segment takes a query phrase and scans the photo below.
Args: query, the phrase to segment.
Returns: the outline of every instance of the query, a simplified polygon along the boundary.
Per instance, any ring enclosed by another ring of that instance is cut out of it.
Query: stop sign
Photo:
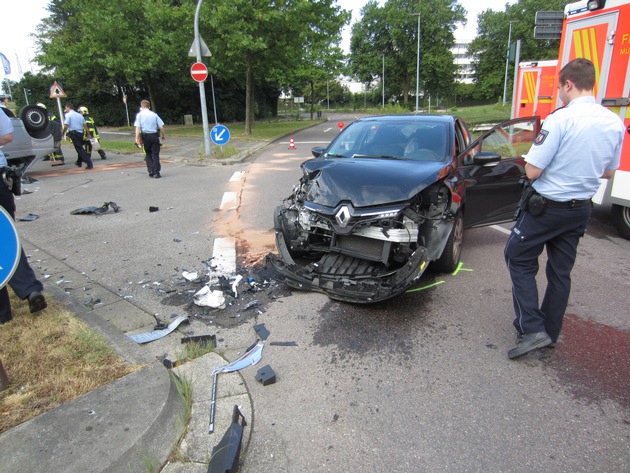
[[[191,67],[191,75],[194,80],[198,82],[203,82],[207,79],[208,75],[208,70],[205,64],[199,62],[195,62]]]

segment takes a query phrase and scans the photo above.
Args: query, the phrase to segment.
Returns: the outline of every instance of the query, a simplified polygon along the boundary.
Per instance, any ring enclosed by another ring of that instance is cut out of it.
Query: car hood
[[[335,207],[342,201],[349,201],[356,207],[371,207],[409,200],[425,188],[437,181],[441,171],[449,165],[443,162],[421,162],[409,160],[369,158],[327,158],[318,158],[304,162],[301,167],[309,177],[307,200],[328,207]]]

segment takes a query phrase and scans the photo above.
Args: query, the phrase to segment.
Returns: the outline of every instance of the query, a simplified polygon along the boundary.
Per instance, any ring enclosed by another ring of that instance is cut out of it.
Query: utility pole
[[[201,106],[204,140],[204,147],[205,155],[210,155],[210,137],[205,91],[205,84],[202,80],[199,84]],[[202,62],[202,57],[201,38],[199,32],[199,18],[200,10],[203,0],[199,0],[196,8],[194,20],[194,39],[196,47],[196,58],[197,62]]]
[[[416,86],[416,102],[415,109],[416,115],[419,111],[419,95],[420,73],[420,13],[413,13],[418,17],[417,30],[417,63]]]
[[[518,20],[512,20],[509,24],[509,29],[508,46],[506,56],[506,60],[505,77],[504,81],[503,100],[503,106],[507,105],[506,104],[507,84],[508,76],[509,58],[511,39],[512,24],[518,22]]]

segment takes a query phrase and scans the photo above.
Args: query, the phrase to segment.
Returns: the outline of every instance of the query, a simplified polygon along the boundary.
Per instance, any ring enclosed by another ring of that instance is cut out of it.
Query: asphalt
[[[61,472],[206,472],[213,450],[231,423],[234,406],[238,406],[247,421],[252,419],[253,409],[246,382],[238,371],[219,375],[214,434],[208,434],[213,368],[223,366],[242,354],[242,349],[223,356],[213,352],[169,370],[154,356],[157,349],[180,344],[182,334],[176,331],[160,340],[142,345],[132,341],[127,335],[153,331],[155,324],[154,316],[111,289],[92,280],[90,286],[91,298],[103,302],[91,306],[52,282],[73,273],[80,273],[89,269],[69,265],[51,255],[53,249],[41,244],[37,246],[22,238],[23,246],[27,255],[38,254],[30,263],[44,282],[46,297],[60,300],[79,318],[104,335],[113,348],[129,362],[142,366],[138,371],[71,401],[0,434],[0,472],[12,473]],[[163,148],[162,160],[192,162],[196,165],[210,164],[212,160],[199,158],[199,152],[203,147],[202,139],[170,139],[171,146]],[[261,142],[237,142],[238,154],[221,163],[239,163],[266,144]],[[188,423],[184,404],[176,382],[177,378],[188,381],[192,387],[192,409]],[[48,162],[36,162],[28,173],[51,169]],[[67,164],[61,168],[68,169],[74,160],[74,151],[64,147]],[[123,155],[116,155],[111,160],[99,164],[105,165],[132,159]],[[243,452],[249,441],[249,421],[243,432]]]

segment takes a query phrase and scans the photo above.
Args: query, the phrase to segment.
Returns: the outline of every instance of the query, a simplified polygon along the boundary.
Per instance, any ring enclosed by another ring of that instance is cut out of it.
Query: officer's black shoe
[[[149,177],[152,178],[154,177],[154,174],[153,173],[149,173]]]
[[[159,172],[154,174],[154,178],[161,178],[161,176]]]
[[[81,167],[82,166],[80,162],[76,161],[75,164],[77,167]]]
[[[43,294],[39,291],[33,291],[28,297],[29,308],[31,313],[34,313],[42,310],[47,307],[47,303]]]
[[[552,343],[551,337],[544,331],[542,332],[527,334],[523,334],[517,342],[516,347],[508,351],[508,358],[513,359],[521,356],[534,350],[545,347]]]

